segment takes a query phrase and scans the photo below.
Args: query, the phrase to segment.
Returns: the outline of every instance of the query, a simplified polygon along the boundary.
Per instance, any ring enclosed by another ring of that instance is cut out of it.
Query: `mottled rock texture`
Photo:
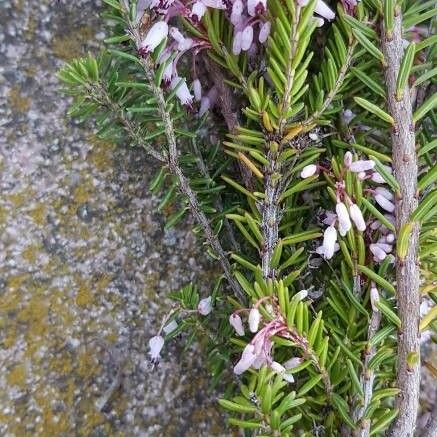
[[[89,126],[80,126],[66,118],[67,99],[60,94],[56,72],[64,62],[89,51],[95,52],[104,36],[97,12],[102,5],[96,1],[2,0],[0,6],[0,399],[0,436],[159,436],[224,435],[222,418],[218,416],[215,397],[208,394],[206,372],[194,349],[182,355],[182,345],[173,344],[165,348],[161,365],[152,373],[147,358],[147,341],[154,334],[169,303],[168,293],[194,278],[206,296],[212,269],[206,265],[187,222],[168,232],[163,231],[163,215],[155,211],[158,201],[146,189],[154,168],[142,151],[97,140]],[[101,412],[96,408],[96,402],[119,376],[120,385]]]

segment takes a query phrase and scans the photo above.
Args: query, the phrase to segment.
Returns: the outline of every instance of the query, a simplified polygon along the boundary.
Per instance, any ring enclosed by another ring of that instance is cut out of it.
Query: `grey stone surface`
[[[195,277],[207,295],[210,271],[186,222],[170,232],[163,231],[163,215],[155,211],[158,201],[146,189],[154,167],[141,150],[115,146],[97,139],[91,130],[64,118],[68,102],[58,91],[57,71],[64,61],[95,50],[104,36],[97,14],[100,3],[95,1],[2,0],[0,6],[0,364],[0,436],[110,435],[148,436],[223,435],[222,418],[218,416],[215,399],[207,394],[207,376],[196,350],[180,355],[182,345],[175,343],[165,348],[161,365],[152,372],[147,357],[147,341],[154,334],[169,303],[168,293]],[[102,411],[98,411],[96,403],[118,376],[121,384]]]

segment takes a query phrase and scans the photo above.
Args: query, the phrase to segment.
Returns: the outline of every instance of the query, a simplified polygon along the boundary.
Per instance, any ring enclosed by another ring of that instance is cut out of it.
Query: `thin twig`
[[[275,278],[276,271],[271,265],[274,250],[278,242],[279,232],[279,225],[283,215],[281,209],[279,200],[281,192],[280,182],[277,177],[281,174],[281,164],[278,159],[282,149],[281,142],[277,143],[277,147],[271,147],[271,143],[266,139],[265,147],[268,163],[263,167],[264,181],[264,193],[265,195],[261,211],[262,215],[261,228],[263,238],[262,257],[262,270],[264,278]],[[287,120],[285,115],[290,106],[291,94],[296,69],[291,67],[297,50],[298,40],[297,29],[301,10],[300,6],[297,6],[291,25],[290,40],[291,45],[285,73],[286,79],[284,93],[280,102],[277,135],[278,139],[282,138],[285,125]]]
[[[278,123],[279,131],[282,137],[283,130],[286,122],[285,114],[288,110],[290,105],[291,97],[291,93],[295,75],[296,68],[292,68],[292,66],[297,49],[298,45],[298,38],[297,29],[301,11],[301,8],[298,4],[292,18],[290,40],[290,52],[287,61],[287,65],[285,73],[286,80],[283,97],[280,103],[280,108],[279,112]]]
[[[262,270],[264,278],[275,278],[275,271],[271,265],[271,261],[273,256],[273,252],[277,244],[279,231],[279,226],[282,216],[282,212],[279,203],[279,198],[281,193],[279,189],[279,181],[273,177],[281,174],[281,165],[278,159],[280,150],[269,150],[267,153],[268,164],[264,166],[265,191],[265,197],[262,206],[262,216],[261,229],[263,238],[262,259]]]
[[[113,113],[122,125],[124,129],[131,139],[134,144],[142,148],[151,156],[160,162],[165,164],[166,160],[165,157],[142,138],[141,131],[127,116],[121,105],[112,100],[104,84],[96,84],[90,85],[89,90],[92,95],[105,107]]]
[[[341,67],[333,89],[329,92],[320,109],[318,110],[302,123],[305,126],[310,126],[317,122],[320,117],[328,108],[337,94],[340,90],[351,65],[353,57],[353,53],[357,43],[354,41],[349,44],[346,55],[345,61]]]
[[[308,340],[304,335],[300,334],[294,329],[288,329],[286,333],[280,333],[284,338],[288,338],[295,342],[298,347],[302,350],[304,359],[310,359],[314,366],[321,375],[323,384],[324,384],[326,395],[327,393],[328,398],[332,397],[333,390],[332,385],[328,371],[321,365],[319,359],[317,355],[311,347]]]
[[[376,353],[375,347],[370,345],[371,340],[377,332],[379,328],[381,320],[381,313],[377,310],[372,310],[372,314],[368,328],[368,345],[365,351],[363,371],[360,377],[360,383],[363,389],[364,396],[361,404],[356,409],[353,416],[354,420],[361,426],[355,431],[354,435],[361,437],[368,437],[370,433],[370,420],[365,420],[364,417],[365,412],[371,401],[373,393],[373,387],[375,375],[373,370],[369,367],[369,363]]]
[[[177,177],[179,190],[185,195],[188,200],[191,212],[202,228],[205,236],[219,260],[225,276],[231,287],[235,295],[242,301],[244,301],[244,295],[238,283],[232,275],[231,266],[224,250],[223,249],[208,220],[201,208],[196,194],[192,189],[188,180],[179,165],[176,138],[172,119],[167,109],[166,103],[162,89],[155,84],[153,63],[150,57],[145,58],[141,57],[140,62],[142,67],[147,81],[157,102],[158,111],[163,123],[168,146],[168,166],[171,173]],[[141,37],[136,27],[132,25],[130,28],[130,32],[134,39],[134,42],[138,50],[140,48],[142,41]]]
[[[408,363],[410,357],[419,357],[420,353],[419,334],[419,308],[420,304],[419,285],[418,247],[419,225],[415,223],[410,237],[407,254],[404,260],[396,259],[397,304],[398,312],[401,322],[401,327],[398,332],[398,347],[397,384],[400,390],[396,400],[396,407],[400,410],[389,432],[390,436],[399,436],[412,437],[416,426],[419,403],[420,375],[420,360],[415,358],[415,364]],[[415,131],[409,85],[405,87],[402,99],[398,101],[396,97],[396,84],[403,55],[402,22],[401,12],[396,10],[391,40],[383,29],[381,39],[382,50],[387,66],[384,73],[387,90],[388,110],[394,120],[394,124],[391,135],[394,174],[400,186],[400,193],[395,202],[396,228],[398,232],[403,225],[409,222],[411,213],[415,210],[418,204],[417,195],[417,179],[418,173],[417,158],[415,148]]]
[[[371,341],[377,332],[381,322],[381,312],[372,307],[372,314],[368,326],[367,339],[368,343],[364,352],[364,359],[363,368],[360,377],[360,384],[362,388],[363,396],[356,399],[358,403],[352,413],[352,417],[355,422],[359,424],[359,427],[355,430],[354,435],[358,437],[368,437],[370,433],[370,420],[364,419],[364,415],[371,401],[373,394],[373,388],[375,376],[374,371],[368,365],[376,353],[376,348],[371,345]],[[361,280],[361,276],[358,274],[354,274],[354,294],[358,297],[362,296]]]

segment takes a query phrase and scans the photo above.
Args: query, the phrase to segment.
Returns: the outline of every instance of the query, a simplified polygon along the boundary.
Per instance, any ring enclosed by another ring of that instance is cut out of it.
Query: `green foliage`
[[[391,254],[377,263],[369,247],[372,242],[397,232],[397,257],[405,257],[412,226],[422,223],[420,255],[425,292],[433,296],[437,238],[435,230],[437,172],[431,168],[435,160],[435,94],[417,103],[414,114],[417,130],[417,156],[421,175],[418,184],[420,202],[407,227],[399,229],[372,196],[378,186],[367,172],[363,177],[344,166],[346,150],[353,152],[353,159],[372,159],[378,174],[395,195],[400,196],[400,185],[391,169],[390,128],[396,129],[388,106],[379,28],[382,24],[390,35],[398,8],[402,5],[404,30],[434,18],[431,2],[366,1],[359,3],[355,15],[348,15],[339,4],[336,21],[318,31],[313,16],[316,0],[302,7],[292,0],[269,0],[267,15],[273,27],[265,45],[259,45],[261,62],[252,62],[247,52],[232,55],[232,28],[224,10],[208,8],[200,27],[181,17],[180,27],[208,44],[208,62],[223,75],[223,86],[231,85],[238,108],[239,123],[231,133],[213,113],[200,118],[187,113],[177,100],[177,88],[163,92],[160,87],[165,69],[174,59],[175,53],[159,65],[157,61],[168,41],[164,40],[147,59],[138,56],[134,21],[135,1],[127,12],[123,2],[104,0],[111,7],[105,14],[112,24],[107,50],[96,58],[89,56],[66,65],[58,74],[73,102],[68,115],[83,121],[92,119],[101,137],[142,147],[160,165],[148,184],[151,192],[161,197],[158,209],[167,215],[166,228],[174,227],[189,213],[199,216],[184,185],[185,179],[195,198],[195,204],[225,249],[233,276],[245,294],[246,302],[234,296],[218,281],[211,294],[216,308],[210,317],[200,317],[196,310],[201,294],[191,284],[172,294],[175,303],[170,320],[178,319],[178,328],[167,336],[170,340],[183,332],[188,347],[196,338],[204,340],[214,385],[229,380],[229,370],[247,344],[254,342],[269,324],[281,327],[269,338],[269,357],[259,369],[250,368],[228,387],[227,398],[218,402],[230,413],[229,424],[258,435],[312,435],[322,428],[327,436],[367,426],[368,435],[381,435],[398,414],[392,399],[396,396],[396,331],[402,328],[395,301],[396,292]],[[396,88],[399,100],[412,84],[418,92],[435,83],[434,42],[431,37],[416,44],[410,42],[402,60]],[[332,259],[323,260],[317,252],[326,226],[323,211],[334,211],[340,194],[360,208],[367,226],[363,233],[354,226],[338,239],[338,251]],[[256,305],[262,317],[261,331],[236,337],[228,321],[232,311],[242,315]],[[272,368],[272,359],[280,364],[295,356],[300,364],[285,371],[294,377],[292,384]],[[212,258],[220,256],[211,247],[211,237],[201,220],[194,227]],[[302,170],[314,164],[318,171],[307,177],[301,177]],[[435,311],[420,326],[433,326]],[[178,157],[170,157],[173,145],[180,152]],[[376,302],[371,290],[377,287],[379,294]],[[373,333],[369,327],[376,318],[378,322]],[[347,120],[345,109],[355,113]],[[379,221],[382,227],[369,227]]]

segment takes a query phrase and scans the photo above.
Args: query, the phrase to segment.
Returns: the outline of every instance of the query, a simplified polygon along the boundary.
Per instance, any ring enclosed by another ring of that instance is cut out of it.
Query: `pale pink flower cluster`
[[[281,334],[288,332],[288,327],[283,321],[277,320],[273,320],[264,326],[255,336],[250,343],[246,345],[238,362],[234,367],[234,373],[238,375],[242,374],[250,368],[259,369],[265,364],[275,372],[281,375],[284,380],[288,382],[294,382],[293,375],[286,371],[298,365],[302,362],[298,359],[291,359],[286,362],[281,364],[273,360],[271,353],[273,344],[271,338],[276,335],[281,336]]]
[[[256,333],[259,329],[259,325],[261,321],[261,315],[256,305],[249,310],[249,314],[248,319],[249,329],[252,333]],[[233,313],[229,318],[229,322],[239,336],[244,336],[245,332],[242,320],[238,313],[242,311],[248,311],[246,310],[240,310]]]
[[[337,232],[344,237],[354,224],[358,231],[362,232],[366,231],[367,226],[360,208],[355,204],[345,191],[345,185],[343,180],[336,183],[337,193],[337,201],[335,213],[327,211],[326,217],[324,223],[330,226],[324,231],[323,244],[315,250],[326,259],[330,259],[339,248],[337,241]],[[368,225],[370,230],[374,231],[378,230],[379,236],[378,240],[369,244],[369,249],[373,256],[374,261],[379,262],[383,261],[392,251],[395,238],[394,234],[390,232],[388,228],[382,224],[378,220],[374,220]],[[352,153],[347,151],[344,157],[342,175],[346,171],[355,172],[362,181],[368,179],[379,184],[385,182],[381,175],[374,170],[375,164],[373,160],[354,160]],[[364,190],[372,194],[377,204],[389,214],[384,214],[388,221],[394,224],[394,216],[390,213],[393,213],[395,208],[394,201],[394,195],[390,190],[381,186],[374,188]],[[301,177],[309,177],[316,173],[318,167],[314,164],[304,168],[301,173]],[[386,170],[391,173],[391,167],[385,166]]]
[[[366,230],[366,224],[360,208],[352,200],[347,194],[345,190],[345,186],[343,181],[337,183],[337,195],[336,214],[330,213],[325,223],[330,225],[324,232],[323,244],[315,250],[326,259],[331,259],[338,248],[337,243],[337,232],[336,225],[341,236],[345,236],[352,227],[352,223],[358,231],[363,232]],[[354,172],[362,171],[362,169],[372,169],[376,163],[370,160],[367,161],[361,160],[354,162],[352,154],[348,150],[344,157],[344,165],[345,169]]]
[[[150,359],[153,365],[157,365],[159,363],[161,356],[161,352],[165,342],[164,338],[161,334],[161,329],[157,335],[153,336],[148,342]],[[213,309],[212,301],[212,297],[210,296],[200,300],[197,307],[197,311],[200,315],[205,316],[209,315]],[[168,335],[178,328],[178,323],[174,319],[161,328],[163,332]],[[194,310],[190,310],[190,312],[194,312]]]
[[[169,41],[157,61],[158,65],[165,63],[165,68],[162,81],[162,86],[166,87],[170,86],[173,90],[177,87],[176,96],[187,109],[192,111],[194,101],[200,102],[199,116],[201,116],[215,105],[217,98],[217,91],[214,87],[202,97],[202,88],[194,70],[193,95],[185,79],[178,75],[177,66],[180,59],[186,52],[191,51],[195,57],[200,51],[211,47],[209,42],[200,38],[184,36],[178,28],[169,25],[171,19],[178,16],[184,17],[195,27],[199,27],[201,20],[208,8],[224,10],[227,18],[233,27],[232,53],[236,55],[247,51],[252,58],[258,53],[258,44],[264,44],[268,39],[271,29],[271,24],[268,20],[266,12],[268,0],[150,0],[138,0],[136,22],[140,23],[144,13],[154,13],[154,23],[148,31],[140,45],[138,52],[140,56],[145,57],[155,50],[167,37]],[[319,26],[324,24],[324,19],[331,20],[335,19],[335,14],[324,1],[319,0],[316,5],[314,18]],[[303,7],[307,5],[310,0],[294,0],[298,6]]]
[[[280,315],[273,314],[274,320],[268,322],[260,329],[261,316],[257,306],[262,302],[260,301],[250,309],[248,319],[249,330],[255,335],[252,340],[244,349],[239,361],[234,367],[234,373],[238,375],[242,374],[250,368],[258,369],[265,365],[269,367],[275,372],[281,375],[284,380],[288,382],[294,382],[293,375],[286,371],[300,365],[302,360],[296,357],[292,358],[281,364],[273,360],[271,353],[273,344],[271,338],[276,335],[290,338],[290,332],[286,324]],[[239,336],[244,336],[245,332],[242,320],[238,313],[248,310],[243,309],[235,312],[229,317],[229,322]],[[292,298],[298,301],[305,299],[308,294],[307,290],[302,290]]]

